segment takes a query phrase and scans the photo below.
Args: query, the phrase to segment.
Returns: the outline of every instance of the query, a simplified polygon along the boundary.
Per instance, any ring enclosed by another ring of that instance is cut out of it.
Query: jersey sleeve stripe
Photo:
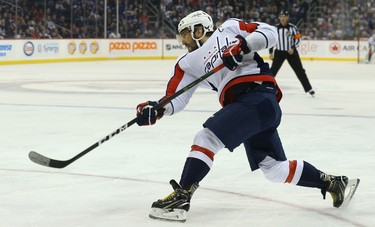
[[[178,86],[182,80],[185,73],[181,68],[178,63],[177,63],[175,67],[174,74],[170,80],[167,86],[166,95],[168,97],[175,93],[177,89]]]
[[[239,21],[239,26],[240,30],[247,31],[245,32],[251,33],[255,31],[258,27],[258,24],[254,23],[246,23],[243,21]]]

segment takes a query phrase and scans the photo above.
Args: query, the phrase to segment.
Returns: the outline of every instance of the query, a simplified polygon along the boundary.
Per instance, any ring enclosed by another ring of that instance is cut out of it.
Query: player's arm
[[[252,52],[256,52],[261,50],[266,49],[273,47],[276,43],[278,38],[277,28],[274,26],[269,25],[265,23],[258,22],[254,23],[248,23],[248,24],[243,22],[243,26],[240,26],[241,32],[241,34],[245,39],[247,41],[247,45]]]
[[[302,34],[299,32],[297,27],[296,26],[292,26],[292,31],[294,32],[292,32],[294,43],[293,47],[294,49],[298,48],[301,42]]]
[[[197,78],[194,76],[189,74],[186,70],[188,66],[184,58],[176,64],[174,69],[172,73],[172,76],[167,85],[165,96],[162,98],[168,97],[172,95],[186,86],[195,80]],[[198,86],[195,86],[185,92],[172,100],[168,109],[167,109],[166,115],[171,115],[181,111],[185,108],[193,94]]]
[[[236,37],[237,41],[232,43],[223,53],[223,62],[225,66],[231,70],[235,70],[237,66],[242,64],[243,55],[251,52],[255,52],[272,47],[277,43],[278,35],[276,27],[269,25],[265,23],[258,22],[254,23],[247,23],[240,21],[235,20],[236,25],[232,26],[232,31],[238,34]]]
[[[172,76],[167,85],[166,92],[165,96],[158,101],[149,101],[141,103],[137,107],[137,124],[141,126],[146,125],[152,125],[156,123],[156,121],[163,117],[165,115],[171,115],[180,111],[183,110],[188,103],[197,86],[193,87],[177,97],[172,100],[163,107],[157,110],[151,109],[158,104],[162,100],[172,95],[189,84],[194,80],[194,76],[187,75],[180,65],[181,61],[176,64],[172,74]]]

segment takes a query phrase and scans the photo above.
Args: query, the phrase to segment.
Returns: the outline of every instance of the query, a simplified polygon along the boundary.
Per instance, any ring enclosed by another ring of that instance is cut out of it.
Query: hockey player
[[[369,47],[369,51],[367,56],[366,63],[370,63],[371,61],[371,59],[375,49],[375,33],[373,33],[373,34],[368,40]]]
[[[229,19],[214,31],[213,22],[210,15],[202,11],[196,11],[183,18],[178,25],[178,38],[187,48],[189,52],[178,59],[166,89],[165,97],[169,96],[220,64],[227,66],[199,84],[217,92],[222,108],[206,121],[203,125],[203,129],[196,134],[178,183],[174,180],[169,181],[173,188],[173,192],[163,199],[159,199],[153,203],[149,214],[150,218],[184,222],[186,218],[186,212],[189,211],[191,198],[201,182],[208,173],[213,165],[214,157],[221,149],[225,148],[232,151],[241,144],[244,144],[249,163],[252,170],[261,169],[267,179],[273,182],[288,183],[296,185],[321,189],[324,199],[327,191],[332,195],[334,207],[340,207],[344,201],[344,194],[349,179],[345,176],[337,176],[329,175],[317,169],[306,161],[298,160],[287,160],[277,130],[282,114],[278,102],[281,98],[281,93],[271,72],[268,65],[256,52],[273,46],[277,40],[277,32],[275,27],[264,23],[248,23],[235,19]],[[176,114],[185,107],[195,90],[196,86],[169,102],[163,109],[153,110],[158,101],[148,101],[137,105],[137,125],[152,125],[163,116]]]

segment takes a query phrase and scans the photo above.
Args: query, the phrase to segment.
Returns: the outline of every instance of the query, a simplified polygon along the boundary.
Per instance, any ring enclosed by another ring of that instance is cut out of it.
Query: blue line
[[[134,110],[135,108],[124,107],[104,106],[82,106],[76,105],[78,106],[67,105],[35,104],[28,104],[6,103],[0,103],[0,106],[4,106],[35,107],[57,108],[72,108],[93,109],[105,109],[112,110],[110,109],[117,110]],[[317,114],[295,113],[283,113],[283,115],[290,116],[301,116],[322,117],[326,117],[347,118],[372,119],[375,119],[375,116],[366,115],[362,115],[340,114]],[[206,110],[200,109],[196,110],[190,109],[185,109],[184,111],[188,112],[205,113],[214,113],[217,111],[215,110]]]

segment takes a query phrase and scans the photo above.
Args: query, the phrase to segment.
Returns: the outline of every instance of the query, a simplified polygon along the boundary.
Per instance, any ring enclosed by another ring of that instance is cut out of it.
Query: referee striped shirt
[[[280,51],[287,51],[293,47],[297,48],[300,44],[302,35],[299,32],[297,28],[294,24],[288,23],[288,25],[286,26],[282,26],[281,24],[277,24],[276,27],[278,31],[278,41],[276,44],[276,49]]]

